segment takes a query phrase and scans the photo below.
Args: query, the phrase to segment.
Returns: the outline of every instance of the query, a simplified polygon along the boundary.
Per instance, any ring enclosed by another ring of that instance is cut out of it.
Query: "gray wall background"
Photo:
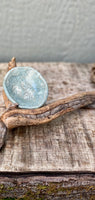
[[[57,61],[80,62],[84,62],[82,63],[91,62],[95,62],[95,0],[0,0],[0,61],[2,62],[9,61],[14,55],[17,59],[17,61]]]

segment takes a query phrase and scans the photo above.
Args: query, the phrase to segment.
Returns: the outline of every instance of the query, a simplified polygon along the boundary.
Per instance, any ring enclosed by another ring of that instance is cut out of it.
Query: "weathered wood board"
[[[25,172],[42,171],[73,172],[95,172],[95,109],[81,109],[67,114],[47,124],[43,125],[27,127],[21,127],[7,132],[6,143],[0,152],[0,172]],[[17,63],[17,66],[31,66],[38,70],[43,76],[46,80],[48,84],[49,90],[49,94],[47,103],[79,92],[80,91],[88,91],[95,90],[95,85],[91,83],[90,78],[90,71],[93,64],[80,64],[58,63]],[[3,78],[7,68],[7,63],[3,64],[0,64],[0,116],[5,109],[4,103],[2,95],[2,84]]]
[[[11,200],[11,198],[14,200],[72,200],[95,200],[95,178],[93,174],[76,174],[78,175],[70,174],[66,175],[62,174],[60,175],[52,173],[52,174],[41,173],[37,174],[17,174],[13,175],[13,174],[10,175],[7,173],[1,177],[0,175],[0,200],[8,199],[8,197],[10,197],[9,199]]]

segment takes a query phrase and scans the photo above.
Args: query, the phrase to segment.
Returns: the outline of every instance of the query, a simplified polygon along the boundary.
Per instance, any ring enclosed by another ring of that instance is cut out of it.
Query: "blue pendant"
[[[30,67],[16,67],[8,71],[8,72],[4,78],[3,86],[5,93],[10,101],[14,103],[17,103],[19,108],[32,109],[41,107],[46,101],[48,96],[48,87],[46,82],[39,72],[34,69]]]

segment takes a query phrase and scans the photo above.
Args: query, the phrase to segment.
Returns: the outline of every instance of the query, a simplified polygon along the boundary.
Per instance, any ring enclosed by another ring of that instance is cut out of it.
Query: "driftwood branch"
[[[15,67],[16,67],[16,58],[14,56],[8,64],[8,71]]]
[[[91,77],[91,82],[94,83],[95,83],[95,63],[91,70],[91,76],[90,79]]]
[[[14,106],[11,110],[11,108],[4,112],[4,113],[1,117],[2,120],[6,126],[6,127],[10,129],[21,126],[33,125],[37,125],[42,124],[49,122],[58,117],[64,114],[75,110],[79,108],[83,107],[92,103],[95,101],[95,93],[94,91],[92,92],[87,92],[79,93],[70,97],[64,98],[66,99],[59,100],[55,102],[45,106],[37,109],[33,109],[29,110],[30,109],[24,109],[14,108]]]

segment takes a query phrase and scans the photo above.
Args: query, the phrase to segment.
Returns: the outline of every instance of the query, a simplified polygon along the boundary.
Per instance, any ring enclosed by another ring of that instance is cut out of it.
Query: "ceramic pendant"
[[[13,103],[17,103],[19,108],[30,109],[38,108],[40,107],[46,102],[48,94],[48,88],[47,84],[45,80],[39,72],[34,69],[30,67],[16,67],[8,71],[8,72],[4,78],[3,85],[3,86],[5,93],[10,101]]]

